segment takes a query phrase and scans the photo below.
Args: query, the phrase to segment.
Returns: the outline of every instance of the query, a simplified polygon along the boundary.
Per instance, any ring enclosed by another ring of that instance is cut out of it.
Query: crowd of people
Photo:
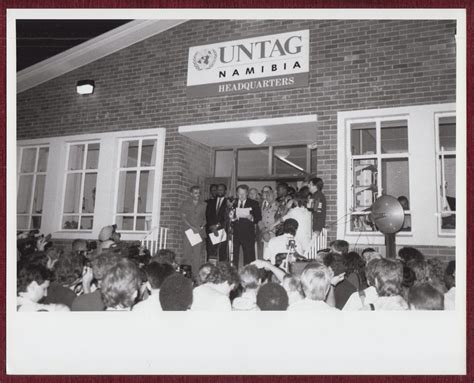
[[[384,258],[372,248],[367,248],[360,254],[349,250],[349,244],[341,240],[332,241],[330,248],[319,251],[316,259],[306,263],[302,271],[282,268],[277,261],[256,259],[238,269],[228,261],[202,262],[194,276],[188,265],[178,263],[176,253],[164,248],[153,255],[137,244],[123,242],[113,226],[106,226],[101,230],[98,241],[74,240],[70,249],[63,249],[54,245],[49,238],[22,233],[18,235],[17,286],[17,310],[22,311],[134,311],[149,312],[174,311],[289,310],[293,311],[410,310],[433,310],[454,309],[455,293],[455,263],[450,261],[446,268],[439,260],[426,257],[415,248],[407,247],[400,249],[396,259]],[[294,222],[286,218],[283,231],[293,235]]]

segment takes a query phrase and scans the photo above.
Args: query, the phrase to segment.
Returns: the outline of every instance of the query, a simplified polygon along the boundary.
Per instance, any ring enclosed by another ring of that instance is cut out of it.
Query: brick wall
[[[328,222],[336,221],[337,111],[451,102],[455,102],[455,22],[434,20],[360,20],[321,20],[317,21],[291,20],[260,21],[255,20],[191,21],[45,83],[18,95],[18,139],[27,138],[158,127],[166,128],[165,172],[163,181],[162,224],[171,228],[170,246],[180,252],[181,246],[177,234],[180,223],[176,211],[189,186],[208,174],[211,156],[211,149],[178,135],[177,126],[202,123],[311,114],[318,114],[318,169],[324,181],[328,204]],[[187,99],[185,91],[188,47],[203,44],[295,30],[310,29],[311,52],[310,63],[310,83],[308,87],[289,90],[267,91],[242,95],[196,99]],[[91,97],[77,97],[74,86],[76,81],[85,78],[96,80],[96,91]],[[328,234],[334,239],[335,229]]]

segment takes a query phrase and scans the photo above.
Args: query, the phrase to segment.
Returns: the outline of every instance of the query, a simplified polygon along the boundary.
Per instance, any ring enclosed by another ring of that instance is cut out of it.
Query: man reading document
[[[242,246],[243,256],[243,262],[245,266],[255,260],[255,251],[256,225],[261,219],[261,212],[258,202],[248,198],[249,187],[246,185],[238,185],[237,190],[238,200],[234,204],[234,208],[232,213],[233,231],[233,263],[235,267],[239,267],[239,261],[240,249]]]

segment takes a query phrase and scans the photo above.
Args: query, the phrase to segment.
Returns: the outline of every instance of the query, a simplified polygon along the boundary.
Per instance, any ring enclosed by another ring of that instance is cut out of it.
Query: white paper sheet
[[[227,235],[224,229],[220,229],[217,236],[212,233],[212,231],[209,235],[209,237],[213,245],[223,242],[227,240]]]
[[[253,208],[237,208],[236,211],[236,217],[239,218],[247,218],[248,220],[248,216],[249,216],[252,209]]]
[[[192,247],[202,242],[202,238],[201,237],[198,233],[193,233],[195,232],[191,229],[189,229],[185,231],[185,233]]]

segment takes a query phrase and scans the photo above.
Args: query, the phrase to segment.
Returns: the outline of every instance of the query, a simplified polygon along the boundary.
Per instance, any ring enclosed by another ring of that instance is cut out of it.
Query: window
[[[38,228],[44,234],[52,234],[54,239],[68,239],[81,238],[89,240],[96,240],[102,226],[116,224],[121,232],[123,240],[139,240],[150,231],[158,227],[160,222],[160,208],[165,138],[165,129],[156,128],[149,129],[109,132],[18,141],[18,194],[17,199],[18,229]]]
[[[121,141],[121,149],[120,162],[118,172],[117,200],[115,221],[117,225],[117,229],[123,231],[147,231],[151,229],[155,174],[156,152],[157,139],[141,139],[125,140]]]
[[[456,227],[456,116],[452,113],[436,114],[436,137],[437,169],[438,191],[438,223],[440,233],[453,234]]]
[[[65,230],[92,230],[93,226],[96,195],[96,188],[98,172],[98,165],[100,150],[100,143],[96,142],[87,142],[83,143],[68,144],[68,156],[66,172],[63,210],[61,228]]]
[[[42,220],[44,195],[48,162],[49,150],[49,146],[36,146],[34,147],[21,147],[17,186],[18,184],[17,201],[17,230],[23,230],[40,229]]]
[[[382,195],[391,195],[403,201],[405,212],[405,221],[403,231],[411,231],[411,219],[409,207],[410,196],[409,177],[408,132],[408,120],[404,118],[377,118],[364,121],[357,120],[348,122],[350,131],[350,151],[351,177],[350,209],[351,213],[350,226],[350,232],[372,232],[377,230],[369,218],[370,208],[375,200]]]

